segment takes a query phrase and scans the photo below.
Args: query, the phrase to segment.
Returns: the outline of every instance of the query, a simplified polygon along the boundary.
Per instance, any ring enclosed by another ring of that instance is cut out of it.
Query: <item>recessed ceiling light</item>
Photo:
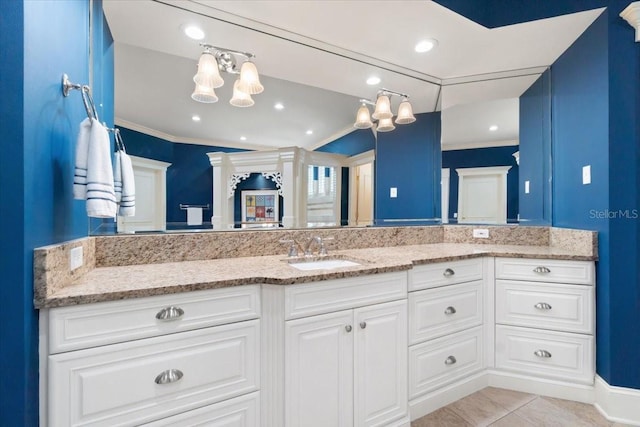
[[[188,26],[184,26],[183,30],[185,34],[186,35],[190,38],[196,40],[200,40],[204,39],[205,35],[204,31],[198,27],[193,25],[186,25]]]
[[[493,132],[493,131],[497,131],[498,130],[498,126],[496,125],[491,125],[489,128],[489,130]]]
[[[425,39],[416,44],[415,48],[415,52],[422,53],[430,51],[437,46],[438,42],[434,39]]]
[[[281,103],[276,103],[274,106],[274,108],[278,110],[282,110],[284,109],[284,105]]]
[[[307,135],[311,135],[313,134],[313,130],[307,130],[306,133]]]
[[[193,114],[192,119],[194,122],[198,122],[201,121],[201,120],[200,116],[196,115],[194,115]]]
[[[376,85],[380,83],[381,81],[381,79],[379,77],[375,76],[370,76],[366,81],[367,84],[370,85]]]
[[[241,136],[240,139],[241,141],[245,141],[248,139],[244,136]]]

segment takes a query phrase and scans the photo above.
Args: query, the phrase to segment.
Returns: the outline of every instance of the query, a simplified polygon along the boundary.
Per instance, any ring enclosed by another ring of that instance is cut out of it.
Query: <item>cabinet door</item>
[[[355,380],[355,426],[383,426],[404,416],[407,412],[407,339],[408,332],[407,323],[407,304],[405,300],[381,304],[361,308],[354,311],[356,339],[354,360]]]
[[[325,427],[329,426],[342,427],[349,427],[353,425],[353,337],[355,329],[352,311],[348,310],[329,314],[314,316],[285,322],[285,425],[289,427]]]

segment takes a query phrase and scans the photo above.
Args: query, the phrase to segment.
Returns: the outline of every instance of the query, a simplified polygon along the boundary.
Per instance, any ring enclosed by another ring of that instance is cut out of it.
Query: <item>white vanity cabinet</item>
[[[594,357],[595,351],[594,341],[595,317],[594,310],[595,274],[594,263],[585,261],[495,258],[496,280],[496,342],[495,347],[496,369],[575,383],[593,384],[595,373]]]
[[[270,343],[263,350],[263,363],[275,369],[263,372],[263,418],[265,425],[282,427],[371,426],[408,426],[407,376],[407,272],[399,272],[281,287],[263,284],[264,305],[272,308],[263,320],[263,338]]]
[[[41,312],[49,329],[47,364],[47,421],[49,426],[75,426],[192,425],[196,422],[212,425],[259,426],[260,344],[260,309],[259,286],[241,286],[229,288],[48,309]]]
[[[417,266],[410,271],[409,296],[409,374],[409,400],[414,401],[434,390],[479,371],[485,367],[484,361],[485,345],[483,322],[484,289],[483,258],[470,259]]]

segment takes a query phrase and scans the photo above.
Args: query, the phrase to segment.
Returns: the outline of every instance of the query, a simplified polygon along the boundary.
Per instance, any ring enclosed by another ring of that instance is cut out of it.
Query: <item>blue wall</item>
[[[0,172],[2,179],[0,206],[4,226],[0,228],[2,251],[2,275],[1,298],[5,303],[0,315],[0,363],[6,373],[0,376],[0,422],[4,425],[34,426],[38,424],[38,330],[37,313],[33,308],[33,248],[85,236],[88,226],[84,203],[72,199],[72,184],[75,142],[79,124],[86,117],[79,92],[75,91],[66,99],[61,95],[61,75],[66,72],[74,82],[89,83],[88,50],[89,2],[71,1],[50,2],[20,1],[2,2],[0,17],[0,76],[0,93],[2,97],[2,112],[0,126],[4,141],[0,158]]]
[[[432,219],[440,217],[440,191],[441,157],[440,145],[441,125],[440,112],[416,114],[416,122],[406,125],[398,125],[394,131],[377,134],[375,173],[374,217],[377,225],[398,225],[393,219]],[[390,198],[390,187],[397,187],[397,198]]]
[[[453,219],[453,213],[457,212],[458,204],[458,190],[459,180],[455,168],[461,168],[483,167],[500,166],[512,166],[507,175],[507,222],[516,222],[519,210],[518,203],[518,181],[519,169],[512,154],[519,150],[519,146],[507,146],[505,147],[496,147],[460,150],[448,150],[442,152],[442,168],[450,168],[449,216]]]
[[[352,156],[371,150],[375,149],[375,137],[373,133],[370,129],[357,129],[315,150],[318,151]]]
[[[519,143],[520,147],[519,182],[519,210],[521,225],[532,225],[551,224],[552,220],[551,203],[552,198],[551,161],[551,141],[552,137],[551,128],[551,73],[549,69],[520,97],[519,112]],[[525,181],[529,181],[529,194],[525,193]]]
[[[174,143],[162,139],[125,128],[120,128],[122,137],[128,154],[171,163],[167,171],[167,223],[181,223],[181,229],[186,222],[186,211],[179,208],[179,204],[206,205],[212,207],[213,187],[212,168],[206,153],[215,152],[237,152],[245,150],[223,147],[190,144]],[[203,221],[210,223],[212,210],[203,212]]]

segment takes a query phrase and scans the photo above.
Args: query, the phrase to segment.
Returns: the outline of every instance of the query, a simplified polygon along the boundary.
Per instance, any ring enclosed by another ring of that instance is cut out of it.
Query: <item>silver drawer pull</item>
[[[360,325],[361,329],[365,329],[367,325],[366,322],[360,322]]]
[[[346,325],[345,328],[346,332],[348,333],[352,331],[352,326],[350,325]]]
[[[457,361],[455,357],[454,356],[450,356],[444,361],[445,365],[452,365],[456,363]]]
[[[454,307],[450,306],[446,308],[444,312],[445,315],[451,315],[456,313],[456,309]]]
[[[547,274],[551,272],[552,271],[548,268],[544,266],[539,266],[535,268],[534,267],[533,272],[541,274]]]
[[[169,321],[178,319],[184,315],[184,310],[178,307],[173,306],[169,306],[162,309],[156,315],[156,319],[164,321]]]
[[[184,376],[183,372],[177,369],[169,369],[157,375],[155,379],[155,383],[160,385],[173,383],[178,381]]]
[[[447,268],[443,273],[444,276],[446,277],[450,277],[454,275],[455,275],[455,273],[453,269]]]
[[[550,358],[552,357],[551,353],[545,350],[536,350],[535,352],[534,350],[534,355],[541,358]]]
[[[549,304],[544,302],[540,302],[536,304],[533,306],[537,309],[542,310],[548,310],[552,309],[552,306]]]

